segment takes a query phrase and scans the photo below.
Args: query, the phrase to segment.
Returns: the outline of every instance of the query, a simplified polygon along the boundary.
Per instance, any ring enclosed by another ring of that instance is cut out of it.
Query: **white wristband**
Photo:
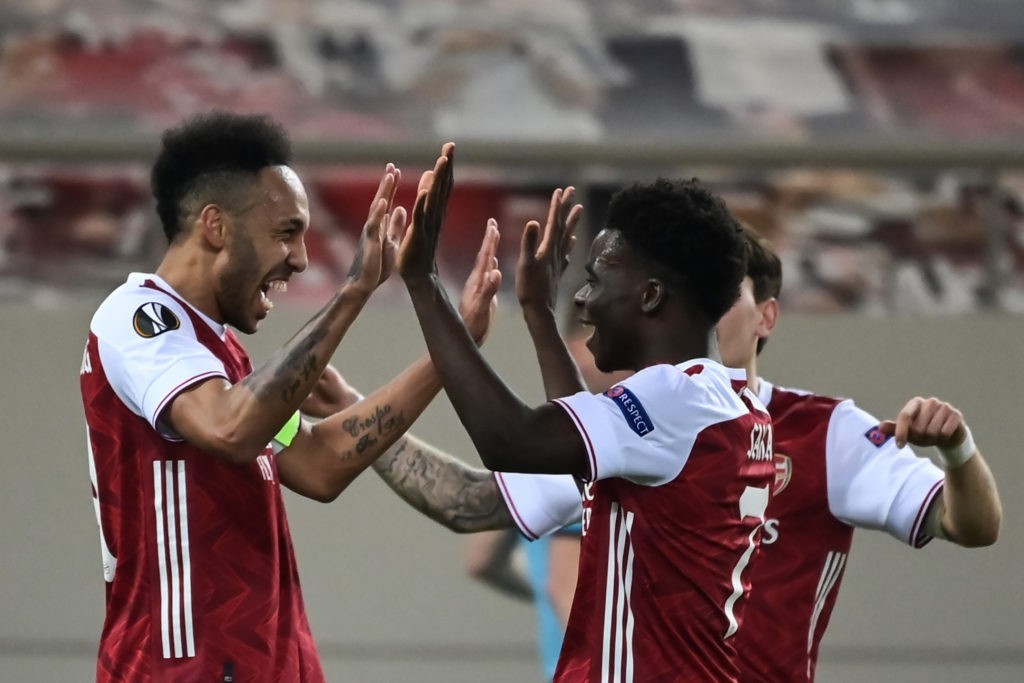
[[[947,469],[957,467],[963,464],[971,458],[977,450],[970,429],[965,424],[965,437],[959,445],[946,449],[942,448],[938,448],[939,454]]]

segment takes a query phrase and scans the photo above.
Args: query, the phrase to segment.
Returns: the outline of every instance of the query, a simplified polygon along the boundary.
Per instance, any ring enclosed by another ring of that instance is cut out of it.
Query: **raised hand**
[[[421,177],[412,214],[412,223],[406,232],[398,250],[397,266],[401,276],[407,281],[436,274],[436,253],[448,203],[453,185],[453,163],[454,143],[446,143],[432,170],[424,172]]]
[[[482,345],[491,327],[497,305],[497,294],[503,276],[498,268],[497,249],[500,236],[495,219],[489,219],[482,242],[474,263],[473,269],[466,281],[460,302],[459,311],[468,330],[478,345]]]
[[[546,223],[541,234],[540,224],[536,221],[529,221],[523,232],[519,257],[516,269],[516,293],[521,306],[525,309],[532,307],[545,307],[553,311],[556,304],[558,282],[569,263],[569,255],[576,240],[575,231],[582,215],[583,205],[573,203],[575,189],[571,186],[564,189],[560,188],[553,191]]]
[[[395,235],[404,226],[405,216],[404,209],[393,207],[394,197],[400,177],[400,172],[394,165],[389,163],[382,177],[375,195],[371,203],[367,218],[360,236],[359,245],[348,274],[349,284],[368,295],[374,291],[387,277],[393,268],[397,246]]]
[[[950,449],[958,446],[966,439],[967,429],[962,413],[952,405],[937,398],[914,397],[901,409],[894,421],[888,420],[881,422],[880,429],[883,433],[895,437],[897,447],[903,447],[908,443],[918,446],[935,446],[941,449]]]

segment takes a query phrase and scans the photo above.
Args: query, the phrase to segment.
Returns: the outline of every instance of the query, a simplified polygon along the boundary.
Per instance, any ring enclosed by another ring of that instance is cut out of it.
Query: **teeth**
[[[287,292],[287,282],[283,280],[277,280],[269,282],[269,289],[273,289],[275,291],[283,292]]]

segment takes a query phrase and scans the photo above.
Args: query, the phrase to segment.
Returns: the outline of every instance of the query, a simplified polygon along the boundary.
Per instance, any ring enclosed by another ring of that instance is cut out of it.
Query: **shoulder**
[[[772,386],[767,405],[768,411],[775,420],[810,415],[822,420],[831,419],[838,406],[846,404],[853,405],[852,400],[839,397],[818,394],[802,389],[776,386]]]
[[[97,309],[90,324],[90,331],[105,342],[117,344],[118,340],[151,339],[184,326],[191,327],[191,322],[181,303],[164,291],[148,286],[144,274],[133,274],[126,282],[112,292]]]

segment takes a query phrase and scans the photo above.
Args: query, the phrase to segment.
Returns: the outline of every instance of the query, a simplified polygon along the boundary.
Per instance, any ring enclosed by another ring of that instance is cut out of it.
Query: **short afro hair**
[[[291,143],[281,126],[265,115],[247,115],[216,111],[191,118],[178,127],[164,131],[160,152],[152,168],[150,182],[162,228],[170,244],[182,231],[184,220],[194,211],[209,202],[231,204],[239,189],[251,186],[263,168],[291,164]]]
[[[705,188],[695,178],[687,181],[658,178],[654,183],[635,184],[616,193],[608,206],[607,228],[620,232],[625,242],[649,264],[656,275],[662,278],[713,325],[717,322],[739,297],[740,286],[746,271],[747,251],[740,224],[728,211],[722,199]]]

